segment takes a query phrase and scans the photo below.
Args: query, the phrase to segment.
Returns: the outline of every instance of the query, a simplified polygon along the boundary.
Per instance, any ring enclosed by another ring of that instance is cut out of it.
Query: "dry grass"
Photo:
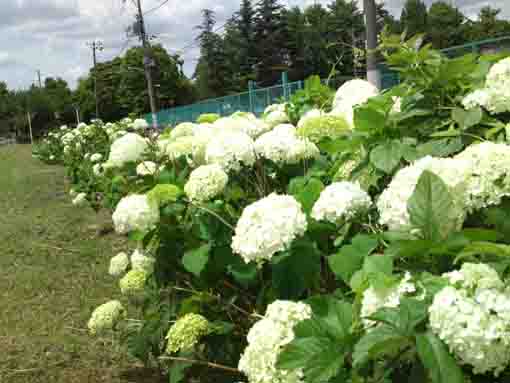
[[[98,223],[107,222],[108,216],[95,214],[92,210],[73,207],[67,194],[64,171],[61,167],[46,166],[31,157],[30,146],[17,145],[0,147],[0,286],[0,382],[17,383],[97,383],[154,382],[160,380],[150,372],[137,368],[113,339],[94,339],[85,332],[86,323],[91,312],[96,306],[119,295],[115,280],[107,275],[109,256],[123,248],[123,240],[113,233],[102,237],[97,235]]]

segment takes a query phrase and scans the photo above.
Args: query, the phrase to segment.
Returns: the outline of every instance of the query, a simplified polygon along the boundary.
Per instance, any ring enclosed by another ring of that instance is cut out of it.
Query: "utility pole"
[[[377,28],[376,9],[375,0],[364,0],[364,9],[366,29],[366,38],[367,60],[367,80],[372,84],[378,88],[380,88],[380,78],[379,71],[377,67],[377,54],[375,50],[377,47]]]
[[[97,71],[96,73],[97,58],[96,51],[103,51],[104,47],[102,42],[94,40],[90,43],[87,43],[88,46],[91,47],[93,53],[93,57],[94,79],[94,91],[96,110],[96,119],[99,119],[99,102],[97,92]]]
[[[41,71],[39,70],[37,70],[38,78],[39,88],[42,88],[41,73]]]
[[[151,66],[153,66],[153,62],[151,53],[150,44],[147,38],[141,3],[141,0],[137,0],[138,14],[138,19],[140,31],[140,37],[142,42],[144,53],[144,57],[143,61],[148,90],[150,106],[152,115],[152,119],[153,129],[157,129],[158,127],[157,111],[154,93],[153,81],[152,79]]]

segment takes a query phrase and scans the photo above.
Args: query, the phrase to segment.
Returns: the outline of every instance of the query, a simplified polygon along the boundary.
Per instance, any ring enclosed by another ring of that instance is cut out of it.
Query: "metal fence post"
[[[254,82],[251,80],[248,81],[249,93],[249,111],[253,113],[254,111],[253,93],[254,89]]]
[[[283,96],[285,100],[288,100],[289,96],[288,87],[288,74],[286,71],[281,73],[283,74],[281,75],[282,79],[283,92]]]

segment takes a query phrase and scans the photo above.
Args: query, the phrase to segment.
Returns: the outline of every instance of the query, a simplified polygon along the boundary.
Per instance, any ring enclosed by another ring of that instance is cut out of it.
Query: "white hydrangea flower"
[[[157,170],[157,164],[151,161],[144,161],[138,165],[136,169],[137,175],[141,176],[154,175]]]
[[[326,115],[326,113],[319,109],[312,109],[308,111],[300,118],[300,119],[297,125],[298,129],[299,128],[305,124],[309,119],[319,117]]]
[[[49,161],[50,159],[51,161],[55,159],[55,156],[54,155],[50,155],[49,157]]]
[[[129,258],[127,254],[123,252],[120,252],[115,256],[111,258],[109,268],[109,273],[111,276],[118,277],[123,275],[127,270],[130,264],[130,262]]]
[[[69,193],[72,198],[73,196],[73,198],[77,196],[78,193],[77,193],[75,189],[71,188],[73,189],[70,189]]]
[[[142,231],[146,231],[152,229],[159,221],[160,216],[158,207],[156,205],[149,202],[146,195],[138,195],[134,194],[123,198],[118,204],[112,217],[116,232],[120,234],[125,234],[135,230]]]
[[[170,133],[170,137],[172,140],[176,140],[178,138],[182,137],[191,136],[193,135],[193,131],[196,125],[196,124],[188,122],[178,124],[174,129],[172,129]]]
[[[111,146],[108,162],[114,166],[119,167],[123,166],[126,162],[137,162],[148,148],[148,144],[144,138],[134,133],[127,133],[123,136],[115,140]]]
[[[87,194],[82,192],[82,193],[77,194],[75,198],[73,199],[72,204],[76,206],[82,206],[86,204],[87,202],[87,198],[86,200]]]
[[[135,119],[131,125],[134,130],[144,130],[148,128],[149,126],[149,125],[145,119]]]
[[[498,86],[502,83],[506,83],[510,82],[510,57],[501,60],[494,64],[490,69],[487,75],[486,80],[486,86],[489,87]]]
[[[472,92],[467,95],[463,98],[462,103],[465,109],[471,109],[478,106],[486,107],[489,103],[490,98],[487,90],[483,89],[479,89]]]
[[[84,158],[85,160],[89,160],[89,159],[91,155],[90,153],[85,153]]]
[[[264,122],[270,126],[271,128],[276,126],[282,124],[289,122],[289,118],[285,110],[285,106],[279,110],[276,110],[269,113],[264,117]]]
[[[211,140],[207,146],[205,159],[208,164],[219,164],[226,172],[233,171],[238,171],[241,169],[241,165],[250,166],[254,164],[256,159],[254,143],[252,139],[245,133],[238,131],[226,131],[224,132],[220,132]]]
[[[379,90],[373,85],[365,80],[359,79],[355,79],[345,82],[337,91],[333,102],[331,114],[341,116],[345,118],[347,122],[354,126],[354,107],[365,103],[369,98],[377,96],[379,94]]]
[[[116,325],[122,318],[125,314],[125,310],[121,303],[116,300],[112,300],[96,308],[92,314],[90,319],[87,325],[91,334],[95,335],[104,332],[105,330],[109,330],[114,329]]]
[[[147,280],[150,276],[144,270],[136,269],[138,270],[133,269],[128,272],[119,282],[119,286],[122,294],[126,295],[130,297],[136,298],[140,296],[144,293]]]
[[[248,345],[244,351],[239,362],[238,367],[248,378],[250,383],[298,383],[302,382],[303,374],[302,370],[289,371],[287,370],[280,370],[276,368],[276,363],[282,348],[293,340],[295,336],[293,331],[293,327],[302,321],[311,318],[312,312],[310,307],[306,304],[300,302],[282,301],[276,301],[269,305],[264,318],[255,323],[247,335]]]
[[[184,188],[185,193],[191,201],[196,201],[203,202],[215,197],[223,191],[228,182],[228,176],[220,166],[216,164],[209,165],[203,165],[192,171],[190,175],[189,179]]]
[[[61,131],[64,131],[68,129],[67,125],[62,125],[60,128]]]
[[[496,377],[510,364],[510,292],[504,285],[495,270],[487,265],[464,263],[460,271],[448,273],[443,276],[449,279],[451,285],[444,288],[435,295],[433,302],[429,309],[429,318],[431,330],[449,347],[451,353],[457,358],[460,363],[473,366],[473,374],[481,374],[493,372]]]
[[[335,223],[352,219],[361,211],[366,211],[370,206],[372,202],[370,196],[360,187],[359,183],[345,182],[336,182],[328,186],[322,191],[318,200],[314,205],[312,211],[311,216],[318,221],[324,220]]]
[[[103,173],[104,169],[102,164],[98,163],[98,164],[93,165],[92,169],[95,176],[101,176]]]
[[[292,196],[284,195],[278,195],[274,193],[248,206],[244,209],[235,229],[235,234],[232,240],[232,248],[236,254],[240,254],[246,263],[253,262],[261,264],[267,260],[271,259],[274,254],[287,249],[295,238],[304,234],[307,228],[307,223],[306,216],[303,212],[299,203]]]
[[[439,176],[448,187],[454,200],[455,207],[450,220],[453,226],[457,228],[461,226],[465,217],[465,210],[464,197],[470,171],[470,163],[461,159],[439,158],[427,156],[398,171],[389,185],[380,196],[377,202],[377,206],[380,216],[379,222],[383,225],[387,225],[390,230],[395,231],[407,231],[412,229],[408,212],[408,201],[415,189],[417,183],[422,173],[427,170]]]
[[[141,249],[136,249],[131,256],[131,266],[133,270],[140,270],[146,272],[147,274],[151,274],[154,272],[155,262],[156,262],[155,258],[145,255]]]
[[[316,145],[305,138],[297,137],[296,130],[291,124],[282,124],[275,127],[272,131],[265,133],[256,140],[255,145],[256,154],[261,157],[266,158],[278,164],[292,164],[297,163],[302,160],[317,157],[320,153]]]
[[[96,153],[90,156],[90,161],[94,163],[101,161],[103,157],[102,154],[98,153]]]
[[[405,296],[416,292],[416,285],[411,281],[412,277],[410,273],[407,271],[402,280],[396,286],[381,290],[376,290],[375,288],[371,287],[364,291],[361,306],[360,316],[361,316],[363,324],[366,330],[368,330],[374,326],[376,322],[366,318],[371,316],[379,310],[383,308],[395,308],[399,306],[401,298]]]
[[[484,142],[477,144],[471,145],[455,157],[456,159],[470,162],[470,176],[468,182],[466,197],[466,205],[469,211],[474,211],[489,206],[499,204],[504,197],[510,196],[510,145],[503,143]]]
[[[168,340],[166,350],[169,354],[178,352],[182,350],[191,350],[197,344],[198,344],[201,338],[209,334],[211,330],[208,320],[201,315],[193,313],[189,313],[178,319],[170,328],[167,334],[166,339]]]
[[[194,136],[182,136],[173,141],[169,141],[165,148],[165,153],[171,160],[175,160],[182,156],[190,156],[193,152],[193,148]]]

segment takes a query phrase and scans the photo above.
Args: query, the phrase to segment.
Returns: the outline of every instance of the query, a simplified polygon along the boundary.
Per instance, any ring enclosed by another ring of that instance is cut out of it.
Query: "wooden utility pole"
[[[33,137],[31,121],[31,115],[30,111],[27,111],[27,117],[29,129],[30,140],[32,145],[33,145]]]
[[[364,8],[366,31],[367,66],[367,80],[372,84],[378,88],[380,88],[380,77],[377,65],[377,55],[376,51],[377,45],[377,28],[376,9],[375,0],[364,0]]]
[[[41,73],[41,71],[39,70],[37,70],[38,78],[39,88],[42,88]]]
[[[102,51],[104,48],[103,43],[100,41],[93,40],[91,43],[87,43],[88,46],[91,47],[93,55],[94,80],[94,93],[96,109],[96,119],[99,119],[99,105],[98,94],[96,64],[97,66],[97,58],[96,51]]]
[[[144,57],[143,61],[149,97],[150,106],[152,115],[152,124],[154,129],[158,129],[158,124],[156,103],[155,99],[151,68],[154,64],[151,53],[150,44],[147,37],[141,3],[141,0],[137,0],[138,13],[138,17],[140,36],[142,42],[144,53]]]

